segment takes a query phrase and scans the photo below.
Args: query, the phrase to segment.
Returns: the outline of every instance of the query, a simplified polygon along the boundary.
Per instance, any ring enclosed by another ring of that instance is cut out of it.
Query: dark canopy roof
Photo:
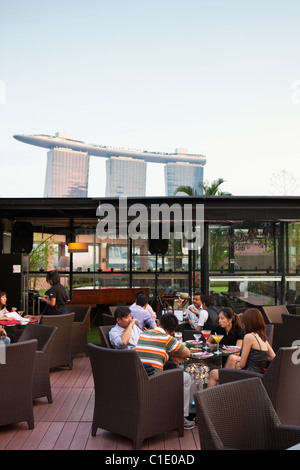
[[[161,197],[127,198],[127,207],[137,203],[145,205],[149,211],[153,204],[166,204],[170,207],[174,204],[191,204],[194,208],[198,204],[204,204],[204,220],[211,223],[218,222],[259,221],[300,221],[300,197],[291,197],[287,196],[277,197],[260,196],[262,197],[248,196],[241,197],[235,196],[204,196],[192,197],[184,196],[176,197]],[[95,227],[98,218],[96,212],[99,204],[108,203],[114,206],[118,215],[119,198],[0,198],[0,217],[9,221],[30,221],[33,225],[35,231],[43,230],[52,233],[56,228],[69,227],[71,219],[74,228],[79,227],[91,228]]]

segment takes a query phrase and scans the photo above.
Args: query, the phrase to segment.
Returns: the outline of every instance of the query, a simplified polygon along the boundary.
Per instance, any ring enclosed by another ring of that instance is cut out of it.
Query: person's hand
[[[138,324],[138,319],[136,318],[132,318],[128,326],[132,328],[136,323],[138,325],[136,326],[140,326]]]
[[[198,312],[192,307],[190,307],[189,310],[193,313],[197,315],[198,315]]]
[[[182,365],[184,362],[184,358],[178,356],[174,353],[175,354],[170,353],[170,360],[176,364],[177,365]]]
[[[7,333],[5,329],[4,328],[0,328],[0,335],[2,335],[5,339],[7,337]]]
[[[12,307],[11,310],[13,312],[17,312],[17,308],[16,307]]]

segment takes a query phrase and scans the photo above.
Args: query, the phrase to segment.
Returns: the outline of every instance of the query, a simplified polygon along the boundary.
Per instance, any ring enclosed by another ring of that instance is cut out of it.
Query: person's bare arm
[[[130,339],[133,326],[139,321],[135,318],[132,318],[132,319],[127,327],[124,331],[120,338],[121,338],[122,343],[125,345],[127,345]]]

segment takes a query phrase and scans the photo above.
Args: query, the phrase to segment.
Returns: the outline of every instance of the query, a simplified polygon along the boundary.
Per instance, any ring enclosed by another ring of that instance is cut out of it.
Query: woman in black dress
[[[272,360],[274,358],[275,354],[267,339],[264,320],[260,311],[255,308],[249,308],[243,314],[243,323],[245,334],[241,355],[240,357],[236,357],[228,358],[228,367],[253,371],[262,374],[267,365],[267,362]]]
[[[255,308],[249,308],[243,314],[243,325],[245,333],[241,354],[240,356],[234,355],[229,356],[225,367],[233,369],[243,369],[248,370],[262,374],[267,365],[267,362],[273,360],[275,353],[268,342],[263,317],[260,311]],[[213,369],[210,374],[207,386],[209,387],[218,385],[219,381],[219,373],[218,369]]]

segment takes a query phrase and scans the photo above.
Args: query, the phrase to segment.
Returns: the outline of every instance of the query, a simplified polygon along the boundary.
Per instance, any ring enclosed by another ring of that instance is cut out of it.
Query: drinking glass
[[[206,344],[204,348],[202,349],[205,349],[207,352],[209,349],[209,347],[207,343],[207,340],[211,333],[211,331],[209,330],[202,330],[202,332],[201,332],[204,337],[206,341]]]
[[[213,339],[217,342],[217,350],[215,354],[219,355],[221,354],[219,350],[219,343],[222,339],[224,335],[220,335],[214,334],[212,335]]]
[[[195,334],[193,335],[197,342],[198,343],[199,343],[201,335],[202,334]],[[197,344],[197,347],[199,347],[199,344]]]
[[[178,331],[175,331],[174,337],[178,340],[176,341],[182,342],[182,332]]]

